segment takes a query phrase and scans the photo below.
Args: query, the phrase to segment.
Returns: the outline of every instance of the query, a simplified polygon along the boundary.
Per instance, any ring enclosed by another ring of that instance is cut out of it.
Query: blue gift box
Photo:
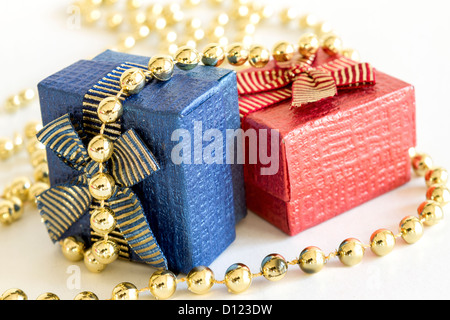
[[[124,105],[122,120],[122,131],[134,129],[154,155],[160,166],[160,170],[132,188],[139,199],[155,238],[167,259],[169,270],[186,273],[194,267],[200,265],[208,265],[235,240],[235,226],[246,214],[243,174],[243,167],[235,161],[226,161],[228,148],[237,148],[237,145],[225,145],[226,130],[239,130],[240,124],[236,76],[232,70],[202,66],[189,71],[175,70],[172,80],[165,82],[152,81],[140,93],[129,98]],[[92,60],[82,60],[43,80],[38,86],[43,125],[69,113],[79,122],[83,123],[82,105],[85,94],[103,77],[119,65],[126,62],[148,65],[149,58],[110,51],[106,51]],[[51,186],[63,183],[77,176],[77,172],[67,166],[53,152],[48,152]],[[88,243],[93,241],[87,211],[63,236],[80,236]],[[206,163],[204,153],[217,136],[206,138],[206,132],[220,132],[223,138],[223,154],[213,154],[214,163]],[[142,261],[131,251],[128,258],[133,261]],[[182,161],[174,161],[174,156],[181,156]],[[188,132],[192,139],[184,141]],[[190,147],[179,152],[181,146]],[[187,155],[186,150],[193,152]]]

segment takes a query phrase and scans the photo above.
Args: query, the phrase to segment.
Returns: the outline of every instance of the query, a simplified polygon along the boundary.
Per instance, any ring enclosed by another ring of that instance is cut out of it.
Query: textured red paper
[[[242,124],[242,129],[277,129],[280,134],[279,158],[280,166],[277,175],[266,176],[260,175],[261,167],[268,167],[259,163],[245,165],[247,207],[291,236],[318,224],[400,186],[410,180],[410,169],[408,149],[416,145],[415,112],[415,96],[413,86],[376,70],[377,85],[371,87],[342,91],[337,96],[296,109],[291,109],[289,101],[253,113],[244,118]],[[246,143],[246,152],[250,151]]]

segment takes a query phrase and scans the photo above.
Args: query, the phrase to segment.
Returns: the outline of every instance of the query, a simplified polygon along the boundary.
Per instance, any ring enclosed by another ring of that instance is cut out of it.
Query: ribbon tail
[[[329,74],[325,72],[317,70],[310,70],[298,76],[292,87],[292,107],[300,107],[308,103],[320,101],[320,100],[335,96],[337,93],[337,87],[333,77]]]
[[[145,263],[159,269],[168,269],[167,260],[159,246],[153,234],[146,218],[141,204],[139,200],[130,188],[121,188],[113,198],[108,201],[108,205],[115,213],[116,219],[119,229],[132,251]]]
[[[142,181],[152,174],[160,169],[159,165],[151,152],[145,145],[134,130],[130,129],[114,142],[114,152],[111,158],[111,173],[119,185],[130,187]]]
[[[56,242],[62,239],[67,230],[89,210],[92,199],[87,185],[78,184],[80,185],[61,185],[50,188],[38,196],[36,200],[39,211],[46,226],[52,242]],[[78,180],[83,182],[83,179]]]

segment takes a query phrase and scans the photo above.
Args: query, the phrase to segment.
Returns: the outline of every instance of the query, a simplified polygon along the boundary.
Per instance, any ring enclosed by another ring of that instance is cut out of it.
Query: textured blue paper
[[[180,142],[171,140],[172,132],[176,129],[187,129],[192,135],[192,154],[194,150],[194,121],[201,121],[203,132],[211,128],[220,130],[225,139],[227,129],[240,129],[240,123],[235,73],[231,70],[200,66],[189,72],[176,70],[173,79],[168,82],[152,82],[139,94],[131,97],[125,104],[122,126],[123,132],[133,127],[155,156],[161,167],[159,171],[133,189],[140,199],[154,234],[168,260],[169,268],[174,271],[187,273],[193,266],[208,265],[235,240],[235,224],[246,216],[243,174],[242,164],[225,164],[225,153],[223,164],[174,164],[171,159],[172,148]],[[85,93],[105,75],[123,62],[132,62],[147,65],[149,58],[114,52],[106,51],[92,60],[82,60],[42,81],[38,86],[43,123],[45,124],[67,113],[82,121],[82,103]],[[53,153],[49,153],[48,158],[52,185],[68,181],[75,176],[76,172],[66,166]],[[84,239],[89,241],[89,216],[85,215],[67,232],[67,236],[75,234],[82,234]],[[137,256],[132,255],[132,260],[140,261]],[[203,148],[211,142],[203,141]]]

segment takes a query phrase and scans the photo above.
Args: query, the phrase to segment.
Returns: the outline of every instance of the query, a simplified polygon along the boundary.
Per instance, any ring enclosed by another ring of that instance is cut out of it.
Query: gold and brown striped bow
[[[264,69],[254,69],[246,70],[237,74],[240,113],[241,117],[288,99],[292,98],[292,107],[300,107],[308,103],[315,102],[337,95],[338,90],[358,88],[375,84],[375,72],[369,63],[359,63],[339,55],[338,58],[320,65],[314,65],[315,57],[307,59],[295,59],[296,62],[285,65],[272,63]]]

